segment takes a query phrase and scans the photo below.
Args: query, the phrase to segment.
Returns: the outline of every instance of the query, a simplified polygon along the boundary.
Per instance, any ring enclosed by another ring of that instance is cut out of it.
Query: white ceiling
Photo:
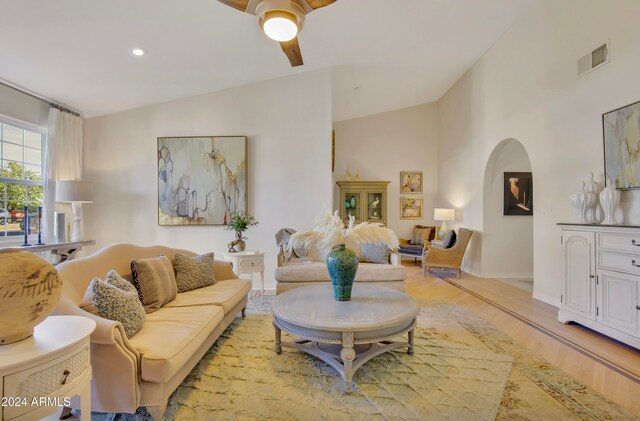
[[[292,69],[278,45],[263,35],[254,16],[244,14],[213,0],[0,0],[0,78],[59,101],[91,117],[331,66],[333,77],[333,115],[337,121],[437,100],[500,36],[530,4],[532,0],[342,0],[308,15],[299,38],[305,65]],[[147,52],[141,59],[128,54],[129,49],[139,46]]]

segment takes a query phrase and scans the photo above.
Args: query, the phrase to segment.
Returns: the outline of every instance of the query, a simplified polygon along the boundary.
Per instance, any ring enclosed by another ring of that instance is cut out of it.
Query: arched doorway
[[[503,204],[505,196],[505,187],[504,172],[531,172],[531,164],[526,150],[522,143],[515,139],[505,139],[496,146],[492,152],[486,165],[484,182],[483,199],[482,267],[482,276],[502,280],[526,290],[533,291],[533,216],[527,215],[503,215]]]

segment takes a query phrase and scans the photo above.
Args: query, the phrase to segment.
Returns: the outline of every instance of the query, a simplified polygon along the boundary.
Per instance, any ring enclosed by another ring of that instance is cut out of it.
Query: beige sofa
[[[78,306],[89,284],[94,277],[104,278],[108,271],[113,269],[126,278],[131,276],[130,261],[135,258],[143,258],[164,255],[172,262],[175,252],[195,256],[193,252],[159,246],[141,247],[128,244],[116,244],[107,247],[90,256],[66,262],[56,266],[63,281],[63,296],[54,314],[69,314],[87,317],[96,321],[97,327],[91,337],[91,362],[93,370],[92,391],[92,411],[134,413],[139,406],[145,406],[154,419],[160,420],[166,408],[168,398],[220,335],[240,313],[244,314],[251,285],[250,281],[236,278],[229,263],[215,260],[215,276],[217,281],[214,285],[178,294],[177,298],[154,313],[148,314],[141,330],[129,339],[126,337],[121,323],[105,319],[84,311]]]
[[[288,258],[283,245],[278,256],[278,266],[275,272],[276,288],[276,294],[295,288],[310,285],[331,284],[331,282],[326,263],[308,258]],[[406,269],[399,264],[399,256],[395,253],[391,253],[390,264],[364,263],[359,263],[354,282],[359,283],[365,282],[369,284],[393,288],[401,291],[405,290]]]

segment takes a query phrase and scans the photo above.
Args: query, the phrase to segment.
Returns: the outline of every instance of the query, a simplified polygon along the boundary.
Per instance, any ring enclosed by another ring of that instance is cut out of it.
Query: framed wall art
[[[201,137],[161,137],[157,139],[158,215],[158,224],[162,226],[183,225],[226,225],[231,212],[240,211],[247,211],[247,138],[243,136],[203,136]]]
[[[422,219],[423,215],[423,197],[400,197],[400,215],[401,219]]]
[[[605,180],[610,179],[612,184],[619,189],[631,189],[640,188],[640,101],[603,114],[602,118],[605,166]]]
[[[423,173],[420,171],[401,171],[400,174],[400,194],[423,193]]]
[[[533,193],[532,172],[504,172],[504,190],[503,215],[533,215],[533,202],[532,197]]]

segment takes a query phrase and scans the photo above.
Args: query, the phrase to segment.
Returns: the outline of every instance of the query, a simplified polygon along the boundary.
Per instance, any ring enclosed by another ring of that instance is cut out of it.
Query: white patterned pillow
[[[98,278],[94,278],[89,287],[93,293],[93,303],[99,316],[103,318],[120,322],[123,326],[127,337],[130,338],[142,328],[146,317],[145,309],[139,299],[136,288],[129,282],[118,275],[116,271],[112,270],[107,275],[104,282]]]
[[[385,264],[389,263],[390,249],[383,243],[364,243],[361,247],[361,262]]]
[[[174,259],[174,267],[176,271],[177,292],[184,292],[203,287],[212,285],[216,282],[214,270],[214,252],[197,256],[190,256],[179,254],[175,254]]]

